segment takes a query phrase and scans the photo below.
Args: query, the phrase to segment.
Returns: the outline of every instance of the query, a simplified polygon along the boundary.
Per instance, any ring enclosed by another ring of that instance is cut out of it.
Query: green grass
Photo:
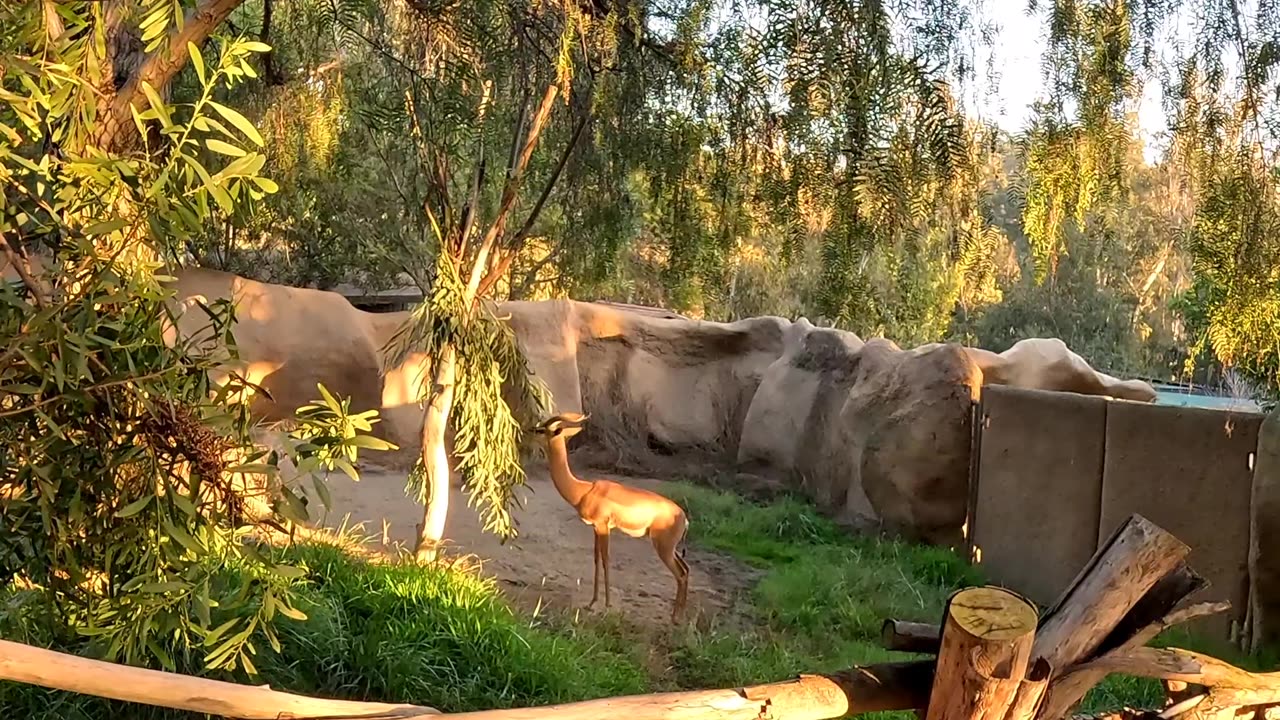
[[[295,558],[310,570],[310,581],[300,592],[307,621],[281,623],[282,653],[266,651],[255,661],[262,676],[254,681],[298,693],[329,697],[429,705],[448,712],[537,704],[642,692],[649,686],[646,672],[627,644],[610,635],[578,627],[571,633],[545,626],[541,619],[518,616],[504,602],[493,583],[464,570],[397,564],[371,564],[332,546],[298,547]],[[6,716],[59,719],[178,718],[184,714],[0,682],[0,705]],[[0,615],[0,635],[10,639],[39,640],[38,630],[10,627],[8,616]]]
[[[904,655],[886,652],[878,644],[881,623],[887,618],[936,622],[940,619],[947,596],[957,588],[984,583],[982,574],[948,550],[849,535],[803,500],[785,499],[766,505],[752,504],[731,494],[680,483],[670,493],[690,511],[690,538],[695,544],[725,552],[765,571],[752,596],[753,629],[741,634],[723,633],[691,634],[673,650],[681,687],[720,686],[781,678],[801,672],[820,672],[862,664],[904,659]],[[1089,713],[1123,706],[1157,708],[1163,696],[1158,681],[1113,675],[1088,694],[1081,710]],[[1161,635],[1152,645],[1180,647],[1209,654],[1252,671],[1276,668],[1276,657],[1247,657],[1225,642],[1217,642],[1174,628]]]
[[[740,633],[729,629],[701,633],[689,631],[672,650],[675,681],[682,687],[722,686],[779,679],[803,672],[823,672],[860,664],[906,658],[883,650],[878,643],[882,623],[885,618],[931,621],[940,619],[945,600],[954,589],[982,581],[979,574],[949,551],[851,535],[803,501],[787,498],[766,505],[750,503],[732,494],[680,483],[667,491],[689,510],[691,543],[725,552],[764,572],[751,597],[750,629]]]
[[[299,591],[307,621],[281,624],[282,651],[258,656],[259,682],[300,694],[428,705],[450,712],[541,704],[679,688],[728,687],[905,658],[878,647],[883,619],[937,621],[952,590],[984,581],[980,574],[947,550],[850,535],[802,500],[784,499],[765,505],[692,484],[675,484],[669,493],[689,510],[691,543],[736,557],[761,572],[746,604],[707,629],[690,625],[671,633],[638,628],[616,613],[577,619],[569,612],[530,615],[511,610],[493,584],[465,569],[368,562],[334,546],[308,545],[291,551],[310,574]],[[168,720],[185,714],[0,682],[0,705],[10,717],[86,720],[128,718]],[[1149,708],[1160,700],[1160,688],[1152,681],[1112,677],[1088,696],[1086,712],[1128,705]],[[0,636],[45,645],[49,636],[19,611],[12,595],[0,598]],[[1247,659],[1220,643],[1210,643],[1174,629],[1157,641],[1209,653],[1251,670],[1274,666],[1269,658]]]

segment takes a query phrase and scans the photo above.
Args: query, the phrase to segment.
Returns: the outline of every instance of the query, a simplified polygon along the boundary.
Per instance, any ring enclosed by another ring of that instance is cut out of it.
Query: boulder
[[[756,475],[787,474],[820,504],[861,529],[881,528],[932,542],[948,543],[958,540],[966,509],[969,456],[970,406],[982,379],[978,369],[959,346],[937,345],[905,352],[888,340],[863,341],[851,333],[830,329],[817,329],[802,319],[790,327],[782,356],[769,367],[745,419],[737,461],[742,470]]]
[[[1055,338],[1032,338],[1019,341],[1006,351],[998,354],[970,347],[965,350],[982,371],[985,384],[1004,385],[1021,388],[1059,391],[1090,395],[1100,395],[1143,402],[1153,402],[1157,396],[1152,386],[1141,380],[1121,380],[1093,369],[1082,357],[1070,350],[1062,340]]]

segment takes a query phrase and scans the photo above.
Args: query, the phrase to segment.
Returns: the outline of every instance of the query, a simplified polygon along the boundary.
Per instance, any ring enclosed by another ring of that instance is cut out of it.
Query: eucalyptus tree
[[[4,6],[0,45],[0,260],[18,279],[0,286],[0,576],[15,609],[62,646],[83,645],[109,658],[187,667],[201,661],[210,667],[254,669],[255,642],[281,647],[274,626],[279,617],[304,618],[293,602],[294,581],[305,575],[259,534],[309,519],[298,493],[277,483],[279,454],[256,450],[245,399],[254,389],[236,373],[232,307],[225,301],[188,308],[208,315],[206,333],[215,350],[176,332],[178,311],[161,282],[163,269],[182,263],[185,240],[197,234],[212,215],[276,192],[278,186],[263,173],[262,138],[248,118],[219,100],[224,89],[252,76],[251,57],[267,48],[256,40],[221,38],[200,46],[227,3],[201,3],[186,25],[171,21],[181,5],[165,2],[161,18],[155,4],[43,2]],[[323,472],[351,468],[357,447],[385,447],[364,434],[376,413],[351,414],[346,403],[317,388],[323,400],[300,410],[297,426],[282,438],[285,451],[324,498]],[[161,87],[184,62],[193,70],[198,90],[188,102],[166,102]],[[245,497],[246,475],[266,479],[266,507],[255,511]],[[114,46],[141,17],[139,42],[159,42],[132,55]]]

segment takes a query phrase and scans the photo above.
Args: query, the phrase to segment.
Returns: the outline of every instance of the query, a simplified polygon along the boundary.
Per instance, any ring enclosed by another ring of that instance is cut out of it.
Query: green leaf
[[[139,592],[151,594],[166,594],[185,590],[188,586],[185,582],[167,581],[165,582],[156,582],[143,584],[138,589]]]
[[[266,193],[274,193],[278,192],[279,188],[278,184],[269,178],[259,177],[253,178],[253,182]]]
[[[210,138],[205,141],[206,146],[211,150],[232,157],[242,157],[246,155],[246,151],[236,146],[221,140],[213,138]]]
[[[353,446],[370,450],[383,451],[395,449],[397,447],[390,442],[368,435],[357,435],[349,438],[346,438],[341,442],[345,445]]]
[[[173,126],[173,122],[169,113],[169,108],[166,103],[162,100],[156,90],[149,83],[142,81],[142,88],[152,109],[161,123],[163,128],[167,129]]]
[[[108,234],[124,228],[129,225],[129,221],[123,218],[117,218],[117,219],[95,223],[91,225],[84,227],[82,231],[87,236],[91,237]]]
[[[153,655],[160,660],[162,665],[166,670],[173,671],[176,669],[174,662],[170,654],[166,651],[156,642],[154,638],[147,638],[146,645]]]
[[[277,607],[278,612],[288,618],[298,621],[303,621],[307,620],[307,615],[301,611],[288,605],[282,600],[278,602]]]
[[[263,146],[264,142],[261,136],[251,122],[238,112],[217,102],[210,100],[208,104],[225,119],[238,129],[250,140],[259,146]]]
[[[130,503],[114,514],[116,518],[127,518],[136,515],[146,508],[151,503],[155,496],[153,495],[146,495]]]
[[[224,634],[230,630],[239,622],[239,618],[232,618],[207,634],[204,639],[205,646],[211,646],[216,643]]]
[[[322,396],[324,401],[329,408],[336,413],[341,411],[341,405],[327,389],[323,385],[318,383],[317,387]]]
[[[300,579],[306,577],[306,571],[300,568],[293,566],[281,564],[277,564],[272,568],[275,573],[284,577],[292,579]]]
[[[257,41],[250,41],[241,41],[240,46],[249,52],[262,53],[270,52],[272,48],[270,45]]]
[[[202,54],[197,45],[189,41],[187,47],[191,62],[202,86],[207,86],[206,68]]]

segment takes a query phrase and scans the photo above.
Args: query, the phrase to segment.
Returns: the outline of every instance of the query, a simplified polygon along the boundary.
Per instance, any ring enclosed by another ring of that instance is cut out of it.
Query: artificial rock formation
[[[698,321],[601,304],[555,300],[505,303],[498,308],[524,346],[532,371],[549,386],[558,412],[590,412],[587,440],[614,453],[613,458],[673,455],[722,461],[749,474],[800,488],[837,514],[862,526],[886,528],[934,542],[956,541],[965,515],[970,447],[970,407],[985,382],[1151,401],[1156,395],[1145,382],[1119,380],[1096,372],[1058,340],[1027,340],[1000,354],[939,343],[905,351],[883,338],[865,342],[851,333],[768,316],[727,323]],[[377,431],[402,447],[397,462],[412,459],[423,417],[415,396],[428,359],[420,356],[380,373],[379,350],[407,314],[361,312],[334,293],[263,284],[206,269],[176,272],[177,300],[187,302],[179,330],[189,334],[199,325],[190,298],[237,297],[236,343],[251,378],[271,393],[254,407],[266,418],[279,418],[315,398],[317,381],[337,393],[352,396],[355,409],[379,408],[384,418]]]

